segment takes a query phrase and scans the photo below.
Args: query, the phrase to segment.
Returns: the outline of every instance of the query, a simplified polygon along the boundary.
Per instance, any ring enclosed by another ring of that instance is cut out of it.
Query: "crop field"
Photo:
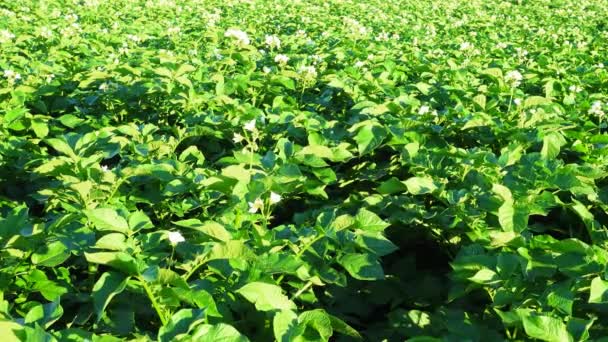
[[[0,0],[0,341],[161,341],[255,342],[356,341],[548,341],[553,342],[608,341],[608,3],[604,0],[220,0]]]

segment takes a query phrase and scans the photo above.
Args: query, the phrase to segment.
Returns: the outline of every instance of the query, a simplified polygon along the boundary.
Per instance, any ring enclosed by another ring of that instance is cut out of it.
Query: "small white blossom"
[[[52,38],[53,34],[52,30],[49,28],[45,26],[44,26],[40,28],[39,35],[42,37],[47,39]]]
[[[4,70],[3,75],[9,82],[9,83],[13,83],[17,80],[21,79],[21,75],[19,73],[13,72],[15,71],[8,69],[10,70]]]
[[[167,30],[167,33],[170,35],[177,35],[181,32],[181,28],[176,26],[177,27],[172,27]]]
[[[180,243],[185,241],[185,239],[179,231],[174,231],[176,232],[169,232],[168,234],[168,238],[171,244],[171,245],[175,246]]]
[[[11,41],[15,38],[15,35],[10,32],[11,31],[5,30],[0,30],[0,43],[5,43]]]
[[[521,98],[517,98],[513,100],[514,104],[517,106],[521,105],[522,101],[522,99]]]
[[[603,106],[602,102],[600,101],[595,101],[592,105],[588,112],[589,114],[594,115],[600,118],[604,117],[605,114],[602,108]]]
[[[281,201],[282,197],[278,194],[274,192],[271,192],[270,197],[270,203],[273,204],[279,203]]]
[[[262,71],[266,74],[270,73],[271,71],[271,69],[269,67],[265,66],[262,68]]]
[[[244,138],[241,134],[237,133],[234,133],[233,139],[232,139],[235,143],[239,143],[244,140]]]
[[[388,33],[383,31],[374,39],[377,41],[388,41],[389,39],[389,35]]]
[[[420,107],[418,113],[419,115],[423,115],[429,112],[430,110],[430,108],[428,106],[424,105]]]
[[[249,206],[249,211],[247,212],[254,214],[252,213],[256,213],[259,209],[260,211],[264,206],[264,205],[263,201],[259,198],[258,198],[253,202],[248,202]]]
[[[102,164],[101,169],[103,172],[108,172],[109,170],[108,166],[107,165],[103,165]]]
[[[460,50],[463,51],[473,49],[473,45],[471,43],[467,42],[462,42],[460,46]]]
[[[300,67],[299,71],[303,76],[304,78],[309,79],[313,79],[317,77],[317,72],[315,67],[313,66],[303,66],[301,67]]]
[[[250,40],[247,34],[247,33],[237,29],[231,29],[233,28],[226,30],[224,36],[226,37],[235,38],[237,42],[237,44],[242,46],[244,45],[248,45],[250,44]]]
[[[516,87],[520,85],[522,80],[523,80],[523,77],[520,72],[516,70],[513,70],[506,73],[505,77],[505,81],[511,85],[512,87]]]
[[[280,40],[277,36],[273,35],[266,35],[265,38],[265,44],[271,48],[272,49],[280,49],[281,45],[281,41]]]
[[[570,92],[574,93],[578,93],[582,91],[583,90],[580,86],[574,85],[572,85],[568,88]]]
[[[496,47],[496,48],[501,49],[506,49],[508,46],[508,44],[504,42],[501,42],[497,44]]]
[[[358,61],[353,65],[357,68],[363,67],[365,64],[366,63],[362,61]]]
[[[279,64],[283,65],[287,63],[289,61],[289,57],[283,54],[279,54],[275,56],[274,61]]]
[[[245,130],[250,131],[254,131],[256,128],[256,120],[254,119],[246,123],[243,127]]]

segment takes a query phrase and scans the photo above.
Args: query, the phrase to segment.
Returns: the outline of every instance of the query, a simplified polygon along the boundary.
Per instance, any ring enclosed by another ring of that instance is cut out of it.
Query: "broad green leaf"
[[[294,341],[297,336],[301,335],[304,331],[304,327],[301,326],[298,321],[298,317],[296,313],[290,310],[281,310],[274,315],[273,322],[273,330],[276,341],[281,342],[289,342]]]
[[[338,259],[338,263],[344,267],[353,278],[361,280],[377,280],[384,279],[384,273],[382,267],[378,261],[373,255],[369,254],[348,253]]]
[[[124,252],[98,252],[96,253],[84,253],[85,257],[88,262],[110,266],[128,275],[137,275],[139,272],[139,266],[137,262],[133,257],[128,254]]]
[[[408,189],[406,185],[395,177],[393,177],[388,180],[381,183],[377,190],[380,194],[390,195],[391,194],[402,192],[406,191]]]
[[[37,251],[32,254],[31,259],[32,263],[35,265],[50,267],[54,267],[61,264],[69,258],[70,254],[67,247],[60,241],[55,241],[45,245],[41,246]]]
[[[232,234],[226,230],[224,226],[216,222],[212,221],[201,222],[200,220],[196,219],[189,219],[173,222],[177,226],[196,230],[203,233],[208,236],[220,241],[227,241],[232,239]]]
[[[24,320],[26,324],[36,323],[46,328],[50,327],[53,323],[62,317],[64,311],[58,301],[49,303],[45,304],[39,304],[31,308],[26,315]]]
[[[431,178],[427,177],[412,177],[403,182],[410,193],[414,195],[425,194],[430,193],[438,189],[437,185],[434,182]]]
[[[158,342],[169,342],[174,341],[177,336],[181,334],[185,334],[191,331],[198,324],[204,322],[205,316],[204,310],[200,309],[181,309],[171,317],[168,323],[160,328],[158,334]]]
[[[129,225],[127,221],[124,217],[120,216],[116,210],[109,208],[95,208],[97,209],[87,210],[84,212],[87,217],[92,224],[99,230],[103,231],[105,230],[114,231],[126,234],[129,233]]]
[[[562,146],[566,144],[566,141],[560,133],[554,132],[547,135],[543,137],[543,146],[541,152],[541,156],[545,159],[553,159],[557,157],[559,153]]]
[[[260,282],[251,282],[238,289],[236,293],[240,294],[250,302],[255,304],[256,309],[263,311],[282,310],[295,309],[295,304],[282,293],[282,288],[276,285]]]
[[[129,277],[116,272],[104,272],[95,284],[92,290],[92,296],[95,313],[97,317],[97,323],[101,320],[106,307],[114,296],[122,292],[125,288]]]
[[[94,247],[100,249],[112,250],[117,251],[124,251],[129,247],[126,243],[126,236],[121,233],[110,233],[103,236],[97,240]]]
[[[527,313],[525,314],[520,314],[525,331],[528,336],[534,338],[544,341],[553,342],[569,342],[574,340],[572,338],[568,333],[566,326],[561,319],[543,315],[531,314]]]
[[[366,231],[382,231],[390,225],[384,221],[374,213],[363,208],[359,210],[359,211],[355,217],[356,222],[359,229]]]
[[[590,292],[588,302],[591,303],[608,303],[608,281],[602,280],[599,276],[592,279],[590,287]]]
[[[299,315],[298,320],[305,328],[305,335],[306,337],[301,340],[308,341],[306,340],[322,341],[327,342],[333,333],[332,321],[325,311],[320,309],[315,310],[305,311]]]
[[[379,146],[387,135],[386,129],[382,126],[376,123],[370,122],[359,129],[354,139],[358,145],[358,150],[361,155],[364,155],[370,152]]]
[[[196,328],[196,329],[192,335],[192,340],[199,342],[249,342],[249,340],[246,336],[242,334],[232,326],[224,323],[219,323],[214,325],[202,325]]]

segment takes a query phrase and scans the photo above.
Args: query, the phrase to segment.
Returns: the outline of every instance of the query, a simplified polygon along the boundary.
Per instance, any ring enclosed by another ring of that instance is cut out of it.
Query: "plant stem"
[[[167,321],[154,295],[144,279],[143,280],[141,276],[139,276],[139,281],[142,285],[146,292],[163,326],[166,325]]]
[[[308,281],[302,288],[295,293],[291,299],[295,299],[300,296],[300,295],[306,291],[313,285],[312,281]]]

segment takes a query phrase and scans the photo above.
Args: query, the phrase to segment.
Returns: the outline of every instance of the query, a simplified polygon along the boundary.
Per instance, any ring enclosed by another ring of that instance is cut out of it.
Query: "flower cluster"
[[[285,65],[289,61],[289,57],[283,54],[279,54],[275,56],[274,61],[280,65]]]
[[[11,31],[5,30],[0,30],[0,43],[6,43],[10,41],[15,38],[15,35],[10,32]]]
[[[277,36],[273,35],[266,35],[265,38],[265,44],[271,49],[280,49],[281,45],[281,41],[280,40]]]
[[[252,202],[248,202],[249,206],[249,208],[248,212],[253,214],[264,209],[264,202],[261,198],[257,198]],[[274,192],[271,192],[269,197],[269,201],[270,205],[272,205],[278,203],[282,200],[282,197],[278,194]]]
[[[224,34],[225,37],[234,38],[239,46],[245,46],[250,44],[250,40],[246,32],[236,29],[231,29],[233,28],[226,30]]]
[[[507,72],[505,76],[505,81],[512,87],[516,87],[520,85],[523,78],[522,74],[518,71],[517,70],[513,70],[508,72]]]
[[[9,82],[9,83],[13,83],[16,81],[21,79],[21,75],[19,73],[13,72],[15,71],[8,69],[10,70],[4,70],[3,75]]]
[[[600,118],[602,118],[605,116],[605,112],[603,110],[603,105],[601,101],[594,101],[592,105],[588,112],[589,114],[594,115]]]

